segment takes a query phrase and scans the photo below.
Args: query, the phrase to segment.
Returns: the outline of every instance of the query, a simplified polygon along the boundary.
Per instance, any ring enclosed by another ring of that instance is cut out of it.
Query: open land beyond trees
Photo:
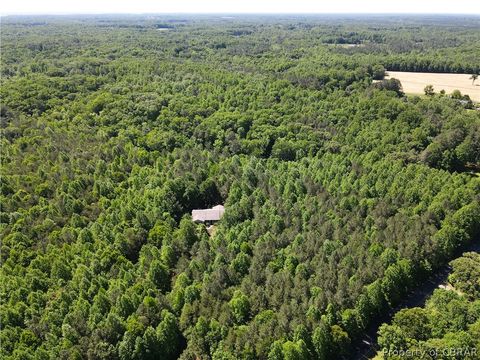
[[[467,94],[473,101],[480,102],[480,80],[472,81],[471,74],[441,73],[409,72],[387,71],[386,78],[395,78],[400,80],[402,85],[403,91],[408,94],[424,94],[424,88],[428,85],[432,85],[436,93],[440,92],[441,90],[445,90],[446,94],[450,94],[455,90],[459,90],[463,95]]]

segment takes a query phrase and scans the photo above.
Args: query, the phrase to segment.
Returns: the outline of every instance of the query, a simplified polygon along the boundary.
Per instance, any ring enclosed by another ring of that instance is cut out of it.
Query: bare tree
[[[472,74],[470,78],[468,79],[472,79],[472,86],[476,80],[477,80],[479,75],[477,74]]]

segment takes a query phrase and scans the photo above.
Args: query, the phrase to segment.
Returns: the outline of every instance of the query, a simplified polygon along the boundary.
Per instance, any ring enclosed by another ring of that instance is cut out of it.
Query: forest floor
[[[455,90],[460,90],[462,94],[468,94],[473,101],[480,102],[480,83],[478,79],[473,85],[469,74],[437,73],[404,72],[387,71],[387,74],[386,78],[395,78],[400,80],[404,92],[408,94],[424,94],[424,89],[426,85],[432,85],[437,93],[443,89],[447,94],[451,94]]]
[[[381,352],[378,348],[377,343],[378,328],[384,323],[390,323],[394,315],[400,310],[404,308],[423,307],[428,298],[433,294],[434,290],[441,287],[445,288],[449,281],[447,281],[452,269],[450,265],[446,265],[433,275],[414,291],[412,291],[404,301],[398,306],[393,309],[382,319],[367,330],[361,344],[357,348],[356,354],[354,358],[356,360],[370,359],[375,360],[383,359]],[[480,242],[474,241],[457,256],[461,257],[464,252],[475,252],[480,253]]]

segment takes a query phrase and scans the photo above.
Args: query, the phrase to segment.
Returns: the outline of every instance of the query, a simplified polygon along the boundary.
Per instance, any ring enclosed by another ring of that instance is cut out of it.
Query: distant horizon
[[[0,6],[0,14],[4,16],[27,15],[117,15],[125,14],[148,15],[190,14],[194,15],[223,14],[236,14],[243,15],[247,14],[298,15],[360,14],[407,15],[417,14],[422,15],[480,15],[480,2],[474,2],[467,0],[458,0],[454,2],[447,0],[405,0],[393,3],[382,3],[372,0],[341,0],[334,2],[318,0],[314,2],[307,0],[261,0],[237,2],[227,2],[220,0],[205,0],[201,1],[189,0],[161,1],[139,0],[133,2],[129,1],[99,0],[86,0],[76,3],[60,0],[45,0],[40,2],[33,0],[18,0],[9,2]]]
[[[78,13],[74,12],[42,13],[0,13],[0,17],[29,16],[139,16],[143,15],[168,16],[181,15],[204,16],[242,16],[246,15],[253,16],[259,15],[266,16],[275,16],[279,15],[296,16],[328,16],[332,15],[351,16],[351,15],[358,16],[421,16],[425,15],[432,16],[461,16],[480,17],[480,13],[436,13],[420,12],[416,13],[410,12],[383,12],[385,13],[375,12],[370,13],[362,12],[309,12],[302,13],[300,12],[217,12],[182,12],[177,12],[92,12]]]

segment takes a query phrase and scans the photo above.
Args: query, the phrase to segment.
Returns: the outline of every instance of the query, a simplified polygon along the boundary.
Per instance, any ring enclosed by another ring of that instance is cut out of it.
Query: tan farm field
[[[424,89],[426,85],[433,85],[435,93],[445,90],[447,94],[451,94],[454,90],[458,89],[462,94],[468,94],[473,101],[480,102],[480,78],[473,84],[470,78],[471,74],[434,73],[408,72],[404,72],[386,71],[386,78],[395,78],[400,80],[404,92],[408,94],[424,94]]]

